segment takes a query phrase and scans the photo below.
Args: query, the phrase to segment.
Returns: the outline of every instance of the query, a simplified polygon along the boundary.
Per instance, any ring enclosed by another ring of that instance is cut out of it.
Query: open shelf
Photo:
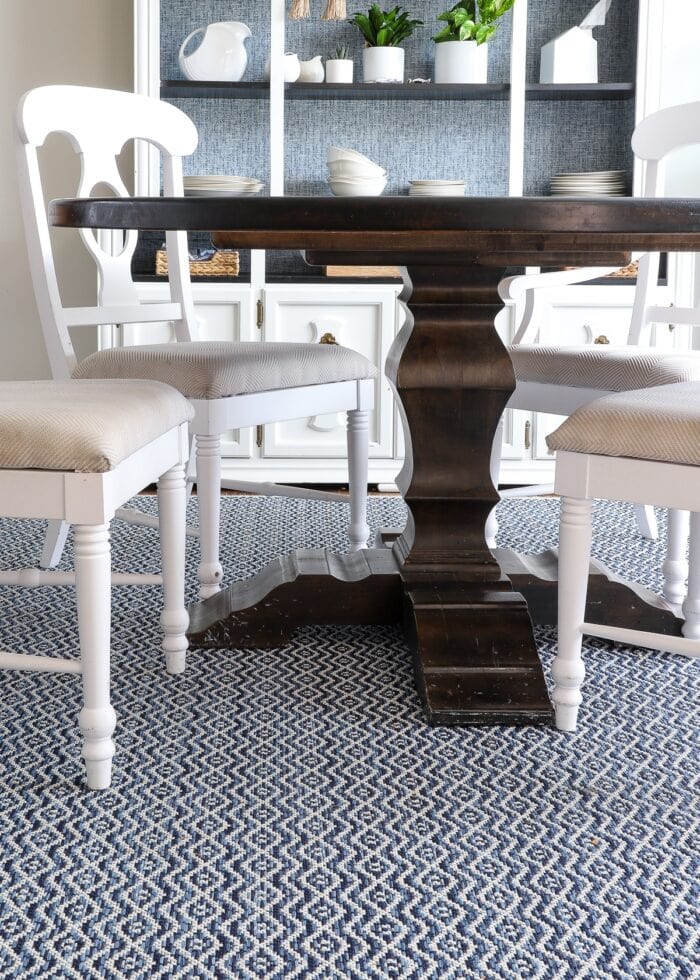
[[[297,83],[285,84],[285,95],[287,99],[346,100],[502,101],[509,99],[510,85],[498,83],[471,84],[399,83],[325,83]],[[161,83],[162,98],[181,99],[186,98],[269,99],[269,88],[266,82],[220,82],[177,80],[168,80]],[[630,83],[605,83],[601,84],[530,84],[526,86],[526,99],[535,101],[602,100],[624,100],[634,98],[634,85]]]
[[[625,83],[618,83],[555,84],[535,83],[527,84],[525,88],[526,99],[532,101],[567,101],[628,100],[633,98],[635,93],[635,87],[633,83]]]

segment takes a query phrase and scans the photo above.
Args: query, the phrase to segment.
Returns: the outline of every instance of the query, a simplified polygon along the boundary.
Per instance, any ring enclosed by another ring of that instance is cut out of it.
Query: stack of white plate
[[[334,196],[376,196],[381,194],[386,184],[386,171],[367,157],[351,149],[331,146],[328,151],[327,161],[329,186]]]
[[[600,172],[559,173],[550,179],[550,193],[555,196],[624,196],[626,189],[626,176],[625,171],[598,171]]]
[[[465,193],[465,181],[461,180],[431,179],[427,180],[419,179],[409,181],[409,196],[463,196]]]
[[[186,196],[203,197],[228,196],[246,196],[259,193],[264,186],[258,179],[234,175],[194,175],[184,177],[183,182]]]

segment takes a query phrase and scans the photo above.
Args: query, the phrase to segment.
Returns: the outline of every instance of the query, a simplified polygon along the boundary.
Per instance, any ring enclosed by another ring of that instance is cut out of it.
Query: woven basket
[[[227,277],[239,275],[239,252],[234,250],[218,250],[210,259],[202,260],[189,260],[190,276],[195,277],[212,276]],[[167,251],[158,249],[155,254],[155,273],[159,276],[168,276],[168,270]]]

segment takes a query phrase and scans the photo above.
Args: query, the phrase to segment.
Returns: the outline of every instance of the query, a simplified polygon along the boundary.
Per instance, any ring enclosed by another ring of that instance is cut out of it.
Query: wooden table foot
[[[552,724],[553,715],[525,601],[504,582],[504,587],[411,587],[407,594],[408,635],[414,649],[417,686],[425,707],[429,723],[437,725],[531,724]]]
[[[615,575],[600,562],[594,559],[590,566],[586,620],[676,636],[681,635],[682,619],[675,608],[661,597],[637,583],[624,580]],[[509,549],[494,549],[494,555],[503,571],[526,599],[533,622],[539,625],[555,625],[557,621],[557,576],[558,560],[556,551],[550,550],[537,555],[521,555]]]
[[[323,550],[301,550],[273,561],[254,577],[236,583],[206,600],[191,604],[188,636],[193,645],[206,648],[269,648],[284,645],[298,627],[306,625],[355,624],[376,625],[401,622],[402,613],[402,587],[394,557],[388,549],[373,549],[340,556]]]

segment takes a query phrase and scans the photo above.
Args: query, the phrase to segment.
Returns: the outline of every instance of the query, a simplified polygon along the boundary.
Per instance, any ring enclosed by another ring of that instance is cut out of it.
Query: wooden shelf
[[[284,85],[287,99],[350,100],[501,101],[509,99],[510,85],[497,83],[476,84],[394,83],[349,83],[293,83]],[[266,82],[210,82],[179,80],[168,80],[161,83],[162,98],[179,99],[190,98],[269,99],[269,88]],[[526,99],[530,101],[609,100],[624,100],[634,98],[634,85],[630,83],[606,83],[602,84],[530,84],[526,86]]]
[[[570,84],[556,84],[534,83],[526,85],[526,100],[531,101],[569,101],[626,100],[633,99],[635,92],[635,87],[633,83],[624,83]]]

